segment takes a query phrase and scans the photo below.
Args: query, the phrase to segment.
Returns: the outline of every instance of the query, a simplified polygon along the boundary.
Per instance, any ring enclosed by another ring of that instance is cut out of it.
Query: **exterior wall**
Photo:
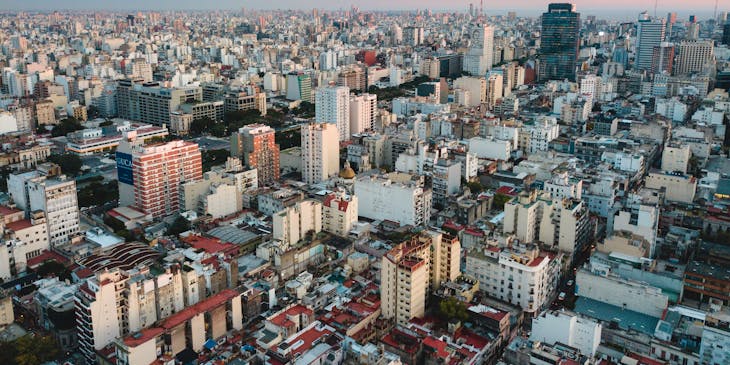
[[[640,283],[613,277],[600,276],[589,272],[585,270],[579,270],[576,276],[576,283],[578,290],[578,295],[623,308],[631,310],[657,318],[661,318],[668,305],[668,297],[661,293],[660,289]]]
[[[432,192],[422,187],[408,185],[377,178],[364,177],[356,179],[355,186],[355,194],[359,199],[358,215],[373,219],[386,219],[398,222],[403,225],[407,224],[417,226],[425,224],[429,221],[430,215]]]
[[[683,174],[687,173],[691,152],[689,145],[665,145],[662,155],[661,166],[662,171],[671,172],[679,171]]]
[[[666,189],[665,198],[670,201],[682,202],[684,203],[691,204],[694,200],[696,190],[697,182],[695,178],[690,176],[691,177],[680,176],[658,173],[650,173],[645,180],[646,187],[653,189],[659,189],[663,187]]]
[[[474,153],[477,157],[495,160],[508,160],[513,147],[510,141],[487,139],[479,137],[476,137],[469,140],[469,152]]]
[[[305,183],[310,184],[319,183],[337,175],[339,162],[339,154],[338,131],[337,127],[328,123],[323,123],[317,124],[311,123],[302,126],[301,135],[302,177],[302,179]]]
[[[601,325],[597,322],[593,320],[562,312],[546,312],[533,319],[531,339],[552,344],[559,342],[579,349],[582,354],[593,357],[601,341]]]

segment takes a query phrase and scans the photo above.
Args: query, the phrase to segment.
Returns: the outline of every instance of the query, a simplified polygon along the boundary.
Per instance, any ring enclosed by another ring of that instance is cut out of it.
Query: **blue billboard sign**
[[[132,162],[132,156],[129,154],[120,152],[116,152],[116,158],[118,181],[122,183],[130,185],[134,185],[134,180]]]

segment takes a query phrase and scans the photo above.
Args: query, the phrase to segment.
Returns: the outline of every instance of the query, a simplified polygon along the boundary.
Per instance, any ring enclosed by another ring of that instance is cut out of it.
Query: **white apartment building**
[[[548,253],[542,253],[534,246],[521,246],[510,249],[492,246],[482,249],[473,249],[467,252],[465,274],[479,280],[480,289],[499,299],[521,307],[525,311],[532,314],[536,313],[549,304],[550,294],[556,286],[559,275],[561,255],[556,256]]]
[[[311,123],[302,125],[301,132],[302,179],[305,183],[310,184],[319,183],[337,175],[339,162],[339,138],[338,129],[335,125],[327,123]]]
[[[8,178],[8,191],[17,207],[24,210],[28,213],[38,210],[45,212],[48,227],[47,231],[50,245],[55,246],[69,242],[71,238],[79,232],[79,216],[76,185],[75,180],[67,178],[63,175],[59,175],[61,169],[54,165],[42,164],[38,170],[19,174],[10,174]]]
[[[96,350],[100,350],[111,343],[116,338],[122,335],[121,305],[122,301],[122,293],[125,287],[123,275],[118,271],[100,273],[85,282],[76,293],[75,306],[79,344],[79,350],[86,360],[92,363],[96,361]]]
[[[315,121],[318,123],[328,123],[336,125],[339,135],[339,141],[349,140],[351,135],[350,128],[350,91],[348,87],[342,86],[329,86],[318,88],[315,95]]]
[[[486,24],[479,24],[471,33],[471,44],[468,50],[464,56],[463,66],[463,70],[475,76],[483,76],[492,68],[494,48],[494,28]]]
[[[581,200],[583,185],[583,181],[584,180],[570,177],[567,170],[563,171],[556,171],[550,180],[544,183],[544,190],[549,193],[552,199],[560,199],[560,200],[568,198]]]
[[[350,195],[331,193],[325,197],[322,206],[322,230],[329,232],[342,237],[346,237],[349,233],[353,226],[358,220],[358,198],[354,195]]]
[[[397,323],[403,325],[407,323],[413,318],[421,318],[425,312],[425,304],[428,293],[439,288],[442,282],[456,279],[460,274],[460,255],[461,245],[457,238],[435,231],[426,231],[406,242],[400,243],[383,256],[381,260],[381,304],[382,316],[387,319],[395,319]]]
[[[530,133],[529,149],[529,153],[536,153],[540,151],[548,151],[550,142],[559,136],[559,126],[556,119],[553,117],[545,117],[540,120],[536,121],[535,124],[529,126],[525,126],[524,130]]]
[[[533,319],[532,324],[531,340],[551,344],[558,342],[579,349],[583,355],[590,357],[595,356],[596,351],[601,341],[601,334],[602,328],[601,324],[594,320],[589,318],[579,316],[573,313],[564,311],[546,311]]]
[[[501,160],[505,161],[509,159],[513,147],[512,142],[509,141],[490,138],[475,137],[468,140],[469,151],[473,153],[478,157],[493,160]]]
[[[504,83],[502,74],[495,73],[488,76],[486,80],[486,91],[485,102],[488,110],[494,110],[495,106],[496,106],[498,101],[502,99],[503,91],[503,85]]]
[[[300,202],[277,213],[272,216],[272,223],[273,227],[272,238],[280,242],[284,245],[294,245],[306,236],[308,232],[318,233],[322,231],[322,203],[312,200],[306,200]]]
[[[26,270],[27,262],[30,259],[38,256],[44,251],[49,249],[49,237],[47,231],[48,228],[44,212],[40,211],[31,212],[30,219],[24,219],[24,212],[20,210],[4,207],[0,207],[0,238],[1,236],[5,244],[0,245],[0,278],[7,280],[16,275]]]
[[[385,219],[397,222],[403,225],[410,225],[419,226],[428,224],[431,216],[432,191],[424,186],[423,177],[395,172],[383,175],[364,175],[357,178],[354,185],[354,191],[359,201],[359,215],[367,218],[381,220]]]
[[[350,134],[356,134],[368,131],[373,130],[375,126],[375,119],[377,115],[377,95],[365,93],[360,95],[354,95],[350,97]]]

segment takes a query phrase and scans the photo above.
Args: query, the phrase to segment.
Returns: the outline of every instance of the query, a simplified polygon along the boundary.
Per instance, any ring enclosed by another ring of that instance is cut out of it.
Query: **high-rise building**
[[[317,123],[328,123],[336,125],[339,135],[339,140],[344,141],[350,139],[350,92],[348,87],[340,86],[329,86],[320,88],[316,90],[315,112],[315,119]]]
[[[540,81],[549,80],[575,80],[576,62],[578,56],[580,39],[580,14],[576,12],[575,4],[563,3],[554,3],[548,5],[548,11],[542,15],[542,29],[541,34],[539,76]]]
[[[275,132],[271,127],[261,124],[252,124],[241,128],[238,132],[231,135],[231,155],[242,159],[248,167],[257,169],[259,184],[264,185],[278,180],[280,176],[279,146],[275,143]]]
[[[180,207],[180,195],[181,185],[186,182],[200,180],[202,176],[202,164],[201,155],[198,145],[193,142],[177,140],[165,143],[143,145],[143,140],[137,138],[136,132],[128,132],[119,145],[116,155],[119,186],[120,206],[131,205],[154,217],[164,217],[178,212]]]
[[[492,68],[494,49],[494,28],[485,24],[481,24],[471,32],[471,46],[464,56],[463,66],[463,70],[475,76],[484,76]]]
[[[353,95],[350,99],[350,134],[356,134],[373,130],[375,125],[375,119],[377,115],[377,95],[365,93],[360,95]]]
[[[652,59],[652,63],[650,71],[653,74],[666,72],[666,73],[671,75],[673,70],[674,61],[675,55],[675,48],[673,43],[663,42],[658,46],[654,47]]]
[[[336,175],[339,170],[339,151],[338,134],[337,129],[334,125],[326,123],[310,123],[302,125],[301,132],[302,179],[307,184],[319,183],[326,180]]]
[[[426,299],[429,293],[439,288],[443,282],[456,279],[460,274],[460,255],[461,245],[458,239],[447,234],[428,230],[408,241],[400,243],[383,256],[381,262],[381,300],[382,316],[387,319],[395,319],[397,323],[402,325],[407,323],[413,318],[419,318],[424,315]]]
[[[297,73],[293,73],[287,74],[286,84],[287,88],[286,93],[286,98],[289,100],[300,100],[304,102],[313,102],[312,93],[312,80],[310,75],[302,72]]]
[[[675,74],[680,75],[702,72],[706,68],[710,67],[714,68],[714,46],[712,41],[683,41],[678,45],[677,52],[677,58],[675,70]]]
[[[143,79],[119,80],[117,87],[117,112],[119,117],[135,121],[140,121],[160,125],[170,125],[170,113],[178,110],[181,104],[193,103],[202,101],[202,88],[198,86],[189,86],[177,88],[162,87],[158,82],[145,83]]]
[[[79,342],[79,350],[88,363],[96,363],[96,351],[102,349],[122,334],[122,321],[120,317],[121,312],[119,308],[122,301],[122,293],[125,288],[123,284],[124,276],[118,271],[101,273],[87,280],[76,293],[75,304],[75,311]]]
[[[39,165],[37,170],[18,174],[9,174],[7,183],[9,194],[18,208],[26,211],[26,216],[33,216],[35,211],[45,212],[46,216],[48,241],[52,247],[69,242],[73,236],[79,233],[79,215],[76,185],[75,180],[60,174],[60,167],[49,163]]]
[[[488,110],[493,110],[496,105],[498,101],[502,99],[503,89],[503,78],[501,74],[497,73],[489,75],[486,81],[486,91],[485,102]]]
[[[726,45],[730,45],[730,22],[726,22],[723,27],[722,44]]]
[[[652,61],[655,47],[660,47],[665,38],[665,34],[666,28],[664,19],[654,18],[649,16],[648,12],[643,12],[639,15],[637,28],[636,43],[635,69],[640,70],[650,70],[652,66]]]

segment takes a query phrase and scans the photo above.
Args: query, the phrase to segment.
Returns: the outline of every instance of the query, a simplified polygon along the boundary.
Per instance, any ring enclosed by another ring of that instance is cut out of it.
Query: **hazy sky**
[[[264,9],[285,9],[289,8],[308,9],[315,7],[323,9],[336,9],[348,7],[352,4],[366,10],[377,9],[392,10],[412,9],[455,10],[465,10],[471,1],[478,6],[480,0],[315,0],[214,0],[209,2],[197,0],[124,0],[120,1],[104,0],[0,0],[0,10],[37,10],[78,9],[95,10],[99,9],[124,10],[219,9],[238,9],[242,7]],[[654,11],[654,0],[573,0],[580,12],[586,15],[592,14],[599,15],[605,14],[622,15],[636,14],[642,10]],[[545,10],[550,0],[484,0],[485,12],[493,14],[514,10],[527,15],[535,15]],[[692,13],[702,17],[711,16],[714,10],[715,0],[659,0],[657,10],[660,16],[674,10],[682,15]],[[730,10],[728,0],[719,0],[720,6],[719,11]]]

